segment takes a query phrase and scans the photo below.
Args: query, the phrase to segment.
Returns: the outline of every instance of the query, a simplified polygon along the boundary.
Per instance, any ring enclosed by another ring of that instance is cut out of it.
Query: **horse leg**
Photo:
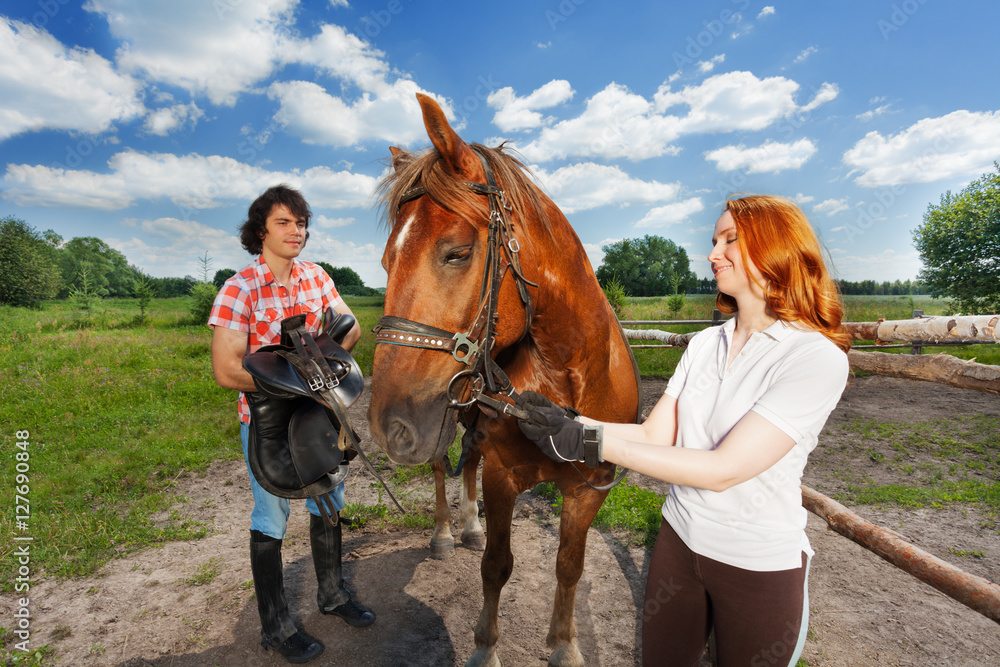
[[[556,567],[557,585],[550,627],[546,642],[552,650],[547,664],[562,667],[583,667],[584,661],[576,640],[576,629],[574,617],[575,597],[578,582],[583,572],[587,535],[589,528],[601,505],[606,494],[588,490],[564,496],[560,522],[560,541]]]
[[[486,541],[484,532],[478,517],[478,508],[476,483],[478,468],[482,455],[478,449],[472,449],[469,454],[463,470],[463,482],[460,497],[460,511],[462,526],[461,542],[469,549],[480,551],[484,549]]]
[[[455,555],[454,539],[450,529],[450,509],[447,501],[445,484],[447,478],[444,461],[440,460],[432,464],[435,482],[435,526],[431,541],[431,557],[435,559],[446,559]]]
[[[486,457],[483,468],[483,496],[485,505],[487,528],[486,548],[481,563],[481,575],[483,586],[483,607],[474,632],[476,650],[466,663],[466,667],[500,667],[501,663],[496,652],[496,644],[499,638],[498,613],[500,594],[511,574],[513,566],[513,556],[510,548],[512,515],[517,491],[509,470],[503,469],[499,463],[491,464],[491,457]]]

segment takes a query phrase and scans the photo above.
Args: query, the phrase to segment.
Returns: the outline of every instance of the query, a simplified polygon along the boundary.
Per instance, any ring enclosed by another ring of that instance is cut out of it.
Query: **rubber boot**
[[[295,627],[291,619],[283,589],[281,551],[282,541],[252,529],[250,543],[251,567],[261,623],[261,644],[266,649],[275,650],[289,662],[298,664],[309,662],[320,655],[324,648],[321,642]]]
[[[342,522],[338,519],[336,526],[332,526],[323,518],[310,514],[310,542],[318,583],[317,602],[321,613],[340,617],[348,624],[355,627],[366,627],[372,625],[376,619],[375,614],[354,600],[343,584],[342,571]]]

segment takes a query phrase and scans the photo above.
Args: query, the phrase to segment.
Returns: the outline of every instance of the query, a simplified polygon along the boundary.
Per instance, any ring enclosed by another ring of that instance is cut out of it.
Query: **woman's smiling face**
[[[747,290],[763,298],[762,290],[750,279],[750,272],[761,285],[765,282],[759,271],[748,257],[748,267],[744,267],[743,259],[741,255],[737,228],[730,212],[726,210],[716,222],[712,239],[713,248],[708,257],[720,292],[736,298]]]

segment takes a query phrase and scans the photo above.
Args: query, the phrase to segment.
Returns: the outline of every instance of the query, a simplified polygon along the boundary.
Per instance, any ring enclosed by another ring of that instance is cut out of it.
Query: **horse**
[[[564,496],[555,569],[557,585],[547,639],[550,665],[583,665],[573,616],[577,584],[583,570],[587,532],[607,494],[616,467],[606,462],[594,467],[552,461],[523,436],[516,423],[518,391],[533,390],[596,419],[634,423],[639,415],[641,391],[636,363],[616,317],[598,283],[582,244],[562,212],[533,182],[522,162],[503,146],[492,148],[461,140],[434,99],[417,94],[431,148],[415,154],[392,147],[392,170],[379,185],[379,201],[389,233],[381,263],[388,274],[383,316],[377,325],[369,420],[373,441],[392,461],[403,465],[440,461],[455,437],[459,420],[465,426],[464,449],[482,453],[482,489],[487,529],[481,565],[483,605],[474,633],[476,647],[466,666],[501,665],[497,651],[499,596],[512,571],[511,524],[516,495],[544,481],[554,482]]]

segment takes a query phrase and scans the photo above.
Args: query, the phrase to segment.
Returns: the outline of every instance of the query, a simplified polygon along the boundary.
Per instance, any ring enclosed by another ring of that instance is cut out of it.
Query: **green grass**
[[[848,458],[845,466],[836,474],[843,488],[833,495],[837,500],[851,504],[870,504],[938,508],[950,504],[976,504],[988,516],[1000,513],[1000,443],[996,440],[1000,429],[1000,417],[981,415],[956,417],[912,423],[856,419],[840,428],[854,439],[868,444],[863,452],[845,453]],[[879,481],[875,481],[875,465]]]
[[[176,493],[178,480],[203,471],[215,459],[240,459],[234,392],[217,387],[210,370],[210,328],[201,323],[189,323],[190,298],[154,299],[141,321],[136,300],[104,299],[87,317],[68,302],[47,302],[37,309],[0,307],[0,421],[7,427],[0,434],[0,446],[11,483],[0,485],[0,532],[32,536],[32,577],[91,574],[106,561],[164,541],[195,539],[211,531]],[[905,318],[915,308],[941,315],[947,304],[924,297],[847,297],[848,319]],[[370,331],[382,313],[383,297],[347,297],[364,333],[354,353],[365,374],[370,375],[374,344]],[[952,461],[931,472],[910,461],[899,462],[900,475],[909,465],[912,477],[940,477],[960,486],[963,482],[951,470],[970,475],[995,467],[997,461],[980,456],[966,463]],[[670,376],[682,350],[638,350],[641,373],[647,376]],[[622,319],[671,319],[665,299],[628,299]],[[645,514],[631,515],[614,507],[616,493],[597,525],[626,525],[641,533]],[[714,301],[710,295],[688,296],[677,318],[710,319]],[[30,514],[27,531],[17,528],[14,486],[27,484]],[[405,500],[413,510],[393,525],[430,525],[431,512],[426,503]],[[984,345],[971,348],[947,348],[955,356],[975,356],[989,364],[998,346]],[[11,591],[16,564],[9,558],[0,560],[0,590]],[[28,430],[26,461],[17,461],[17,430]],[[430,484],[428,468],[406,472],[415,483]],[[26,481],[14,483],[15,463],[27,463]],[[658,507],[658,500],[642,498],[629,499],[641,507]],[[984,490],[941,487],[942,492],[984,494]],[[683,332],[700,329],[703,325],[679,325],[670,329]],[[896,452],[880,451],[888,465]]]
[[[665,498],[648,489],[629,484],[626,479],[611,490],[594,520],[594,526],[603,530],[616,529],[624,532],[631,541],[651,548],[655,542],[661,521],[661,508]],[[554,483],[546,482],[536,486],[532,492],[537,495],[551,499],[553,509],[561,511],[563,498]]]

